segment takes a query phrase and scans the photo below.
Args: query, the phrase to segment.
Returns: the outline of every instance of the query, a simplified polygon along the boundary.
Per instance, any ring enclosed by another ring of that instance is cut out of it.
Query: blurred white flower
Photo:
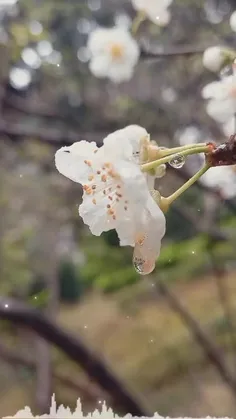
[[[83,185],[83,201],[79,208],[79,213],[94,235],[99,236],[102,232],[116,229],[119,237],[121,246],[140,246],[143,259],[147,264],[149,260],[156,260],[160,252],[161,240],[165,233],[165,217],[149,191],[154,188],[154,178],[145,174],[141,171],[139,162],[141,157],[143,141],[149,143],[149,135],[145,129],[139,126],[132,125],[108,135],[104,140],[102,148],[97,148],[96,142],[89,143],[85,141],[78,142],[69,147],[63,147],[55,153],[55,161],[58,171],[70,179]]]
[[[28,48],[24,48],[21,54],[22,60],[30,67],[34,69],[38,69],[41,65],[41,60],[39,56],[36,51],[32,48],[26,47]]]
[[[34,20],[29,23],[29,28],[30,32],[34,35],[36,35],[36,36],[41,34],[43,30],[43,27],[41,23],[35,20]]]
[[[224,62],[225,58],[224,52],[222,48],[218,46],[213,46],[215,47],[210,47],[205,50],[203,56],[203,63],[204,67],[213,72],[218,72],[221,68]]]
[[[168,9],[173,0],[132,0],[132,3],[135,10],[142,12],[154,23],[160,26],[165,26],[169,23],[170,19],[170,13]]]
[[[214,188],[219,189],[222,195],[226,199],[231,199],[236,196],[236,172],[234,166],[220,166],[211,168],[201,177],[200,181],[207,186]]]
[[[22,90],[26,89],[28,87],[32,80],[32,77],[31,72],[26,69],[15,67],[14,67],[10,70],[9,77],[10,83],[15,89]]]
[[[43,40],[38,43],[36,48],[39,55],[44,58],[49,56],[51,55],[53,51],[53,47],[51,43],[50,42],[46,40]]]
[[[111,28],[100,28],[96,29],[89,35],[87,47],[91,57],[90,64],[89,66],[92,73],[99,78],[108,78],[115,83],[118,83],[130,80],[133,74],[135,65],[137,64],[139,58],[140,52],[138,44],[128,31],[120,27],[115,27]]]
[[[230,24],[231,28],[235,33],[236,31],[236,11],[234,11],[231,16],[230,19]]]
[[[199,129],[196,127],[192,125],[193,126],[190,125],[183,129],[178,131],[177,132],[175,136],[176,139],[182,147],[183,146],[190,144],[193,144],[199,142],[200,142],[201,137],[201,133]]]
[[[222,124],[222,130],[224,133],[226,137],[230,137],[232,135],[236,132],[236,119],[234,116],[231,118],[226,122]]]
[[[224,123],[228,121],[236,112],[236,75],[234,71],[234,74],[226,77],[219,81],[213,82],[205,86],[202,91],[202,95],[204,99],[209,99],[206,109],[208,114],[214,119],[220,123]]]

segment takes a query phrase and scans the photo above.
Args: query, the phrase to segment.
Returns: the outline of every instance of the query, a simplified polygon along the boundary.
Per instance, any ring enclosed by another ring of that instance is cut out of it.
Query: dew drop
[[[178,169],[182,168],[185,163],[185,159],[186,160],[184,156],[180,154],[176,154],[173,158],[169,163],[171,167]]]
[[[141,275],[147,275],[151,273],[155,268],[155,261],[151,261],[147,259],[148,260],[138,257],[134,256],[133,259],[133,265],[137,273]]]
[[[232,65],[228,65],[224,67],[223,67],[220,72],[220,78],[222,79],[227,78],[227,77],[232,75],[233,73],[233,67]]]

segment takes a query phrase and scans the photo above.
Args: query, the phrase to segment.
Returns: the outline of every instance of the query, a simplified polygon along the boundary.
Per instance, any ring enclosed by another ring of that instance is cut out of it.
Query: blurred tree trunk
[[[41,246],[43,245],[43,253],[45,258],[46,270],[44,274],[47,278],[48,300],[47,306],[44,311],[45,315],[52,319],[56,316],[59,302],[59,296],[57,274],[57,268],[58,264],[56,248],[57,240],[57,232],[58,226],[50,220],[44,225]],[[35,334],[34,341],[35,339],[36,359],[36,405],[40,413],[41,414],[45,414],[49,411],[51,404],[51,399],[53,392],[52,380],[53,374],[53,368],[51,350],[50,345],[47,341],[36,335]]]

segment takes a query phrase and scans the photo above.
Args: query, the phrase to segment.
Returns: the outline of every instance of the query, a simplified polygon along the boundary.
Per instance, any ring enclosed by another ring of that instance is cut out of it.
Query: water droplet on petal
[[[220,72],[220,78],[223,79],[227,77],[232,75],[233,73],[233,69],[232,65],[228,65],[224,67],[223,67]]]
[[[155,258],[151,259],[150,257],[145,257],[143,252],[141,250],[142,245],[136,243],[134,248],[133,257],[133,265],[137,273],[141,275],[146,275],[151,273],[155,268]]]
[[[180,154],[176,154],[169,163],[172,167],[177,169],[182,168],[185,163],[185,159],[186,160],[184,156]]]
[[[133,265],[137,273],[141,275],[146,275],[151,273],[155,268],[155,261],[153,261],[146,259],[134,256],[133,257]]]

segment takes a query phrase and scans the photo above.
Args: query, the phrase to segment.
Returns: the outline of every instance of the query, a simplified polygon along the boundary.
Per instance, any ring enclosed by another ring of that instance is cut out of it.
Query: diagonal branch
[[[187,45],[179,46],[168,48],[165,46],[154,47],[150,47],[150,45],[147,41],[143,40],[141,40],[141,59],[145,60],[149,59],[150,60],[155,60],[161,58],[171,58],[174,56],[181,56],[186,55],[186,56],[198,54],[202,54],[210,45],[201,45],[203,46],[195,45]]]
[[[0,318],[24,325],[35,332],[44,339],[53,344],[66,353],[72,359],[79,364],[90,377],[101,386],[101,388],[107,392],[112,396],[114,401],[122,410],[135,416],[147,416],[150,412],[140,406],[135,397],[130,392],[97,356],[90,351],[79,338],[75,338],[62,329],[55,323],[48,319],[36,310],[28,306],[13,299],[9,299],[0,297]]]
[[[62,374],[58,372],[53,372],[53,377],[59,382],[63,385],[70,388],[75,390],[76,392],[82,394],[83,398],[89,401],[93,401],[99,398],[105,397],[103,393],[92,383],[85,383],[77,379],[72,378]],[[18,366],[24,366],[31,370],[35,370],[36,364],[34,360],[29,358],[29,357],[19,353],[6,346],[0,342],[0,357],[6,362],[13,365]]]
[[[235,398],[236,394],[236,378],[226,364],[219,350],[208,337],[204,332],[197,322],[188,311],[179,301],[176,297],[162,281],[154,282],[155,289],[165,297],[167,302],[174,312],[176,312],[192,335],[195,340],[203,350],[210,362],[218,371],[221,377],[228,386]]]

